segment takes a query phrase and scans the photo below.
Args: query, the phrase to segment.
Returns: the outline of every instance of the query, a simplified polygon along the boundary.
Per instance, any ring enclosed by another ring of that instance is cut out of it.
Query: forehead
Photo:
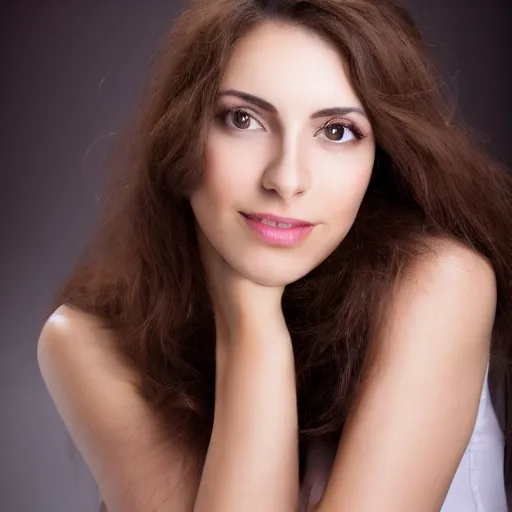
[[[362,106],[356,92],[351,85],[344,60],[334,46],[306,28],[270,21],[259,25],[239,40],[230,58],[221,83],[221,89],[237,89],[257,95],[273,103],[280,110],[291,104],[299,104],[305,108],[314,108],[341,102],[348,102],[352,105]]]

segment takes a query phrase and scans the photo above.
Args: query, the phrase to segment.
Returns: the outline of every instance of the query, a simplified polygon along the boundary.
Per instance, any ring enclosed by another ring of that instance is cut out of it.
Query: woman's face
[[[342,58],[328,43],[304,29],[266,21],[240,40],[232,56],[222,81],[216,110],[217,115],[211,126],[206,146],[204,174],[201,185],[190,198],[200,233],[233,268],[247,278],[264,285],[279,286],[298,280],[322,262],[339,244],[352,226],[371,177],[375,153],[375,143],[370,123],[345,71]]]

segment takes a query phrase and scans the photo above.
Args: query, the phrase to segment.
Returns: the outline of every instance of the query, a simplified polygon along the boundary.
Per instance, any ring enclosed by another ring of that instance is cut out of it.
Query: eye
[[[263,128],[263,126],[249,113],[245,110],[239,108],[235,109],[227,109],[220,114],[219,116],[227,126],[237,131],[251,131],[255,129]]]
[[[346,122],[334,121],[336,122],[329,121],[320,128],[316,134],[317,135],[321,132],[323,132],[328,140],[338,144],[344,144],[353,140],[360,140],[364,138],[363,134],[355,124],[350,122]]]

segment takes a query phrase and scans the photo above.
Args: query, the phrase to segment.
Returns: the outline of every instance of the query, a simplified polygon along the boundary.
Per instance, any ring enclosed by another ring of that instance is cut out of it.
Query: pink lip
[[[290,247],[296,245],[305,239],[313,229],[314,225],[306,221],[281,217],[272,214],[260,213],[240,213],[252,231],[259,236],[262,240],[271,245]],[[261,222],[263,220],[269,220],[278,223],[290,225],[288,227],[272,226]]]

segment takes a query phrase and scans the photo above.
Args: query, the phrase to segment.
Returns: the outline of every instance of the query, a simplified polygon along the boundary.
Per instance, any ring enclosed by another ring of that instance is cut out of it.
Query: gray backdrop
[[[0,213],[0,406],[0,510],[8,512],[91,512],[99,510],[97,489],[82,461],[69,444],[65,430],[44,387],[36,362],[36,343],[49,302],[57,286],[70,271],[97,219],[99,197],[105,184],[104,160],[113,138],[108,135],[118,130],[133,108],[145,70],[167,25],[183,10],[185,0],[121,0],[70,2],[51,0],[13,0],[1,6],[2,110]],[[470,123],[489,136],[489,150],[508,165],[512,164],[512,152],[510,123],[512,80],[510,42],[511,0],[410,0],[410,5],[449,78],[449,87],[457,93],[459,109]]]

